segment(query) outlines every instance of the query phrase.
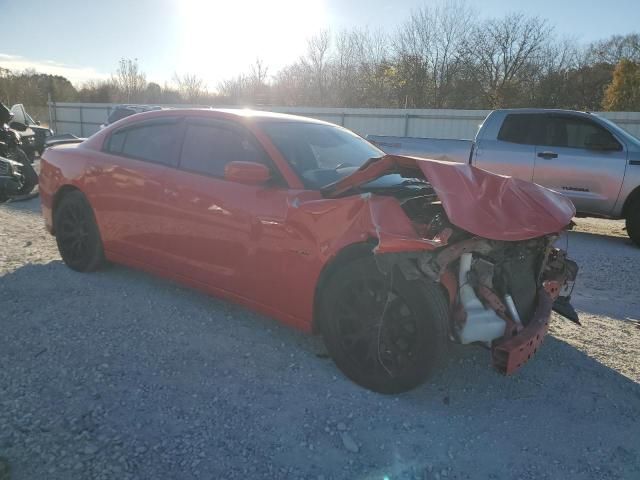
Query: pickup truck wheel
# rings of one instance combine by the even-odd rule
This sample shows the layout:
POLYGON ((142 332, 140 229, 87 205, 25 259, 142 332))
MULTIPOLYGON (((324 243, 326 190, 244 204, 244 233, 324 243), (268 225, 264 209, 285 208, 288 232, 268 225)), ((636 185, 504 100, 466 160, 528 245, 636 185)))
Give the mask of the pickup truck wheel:
POLYGON ((57 245, 63 261, 72 269, 81 272, 89 272, 97 269, 105 262, 103 246, 92 209, 84 195, 78 191, 74 191, 65 195, 61 200, 54 213, 54 226, 57 245))
POLYGON ((626 226, 627 232, 632 241, 638 246, 640 246, 640 200, 635 200, 630 206, 626 218, 626 226))
POLYGON ((372 256, 350 262, 331 276, 321 297, 320 328, 327 348, 337 367, 351 380, 363 387, 379 393, 394 394, 411 390, 423 382, 443 352, 447 342, 448 303, 440 286, 432 282, 407 281, 398 270, 386 278, 379 270, 372 256))

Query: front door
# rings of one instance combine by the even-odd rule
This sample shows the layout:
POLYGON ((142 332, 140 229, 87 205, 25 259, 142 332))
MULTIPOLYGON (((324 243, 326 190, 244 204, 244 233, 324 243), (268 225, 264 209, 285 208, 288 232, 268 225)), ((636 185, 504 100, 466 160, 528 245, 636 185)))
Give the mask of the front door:
POLYGON ((599 215, 610 215, 617 200, 626 166, 626 152, 622 144, 617 140, 604 128, 592 120, 575 115, 565 114, 548 114, 540 124, 539 143, 536 147, 536 153, 534 173, 534 182, 567 195, 574 203, 578 212, 599 215))
POLYGON ((211 287, 273 307, 274 300, 269 287, 279 275, 278 255, 268 255, 277 251, 282 242, 282 236, 287 234, 285 224, 287 214, 289 189, 275 175, 272 183, 265 185, 247 185, 223 179, 225 166, 231 161, 247 161, 265 163, 273 168, 267 155, 247 130, 228 121, 192 118, 186 121, 185 135, 178 168, 166 176, 164 193, 167 224, 167 251, 171 257, 167 265, 175 273, 211 287))

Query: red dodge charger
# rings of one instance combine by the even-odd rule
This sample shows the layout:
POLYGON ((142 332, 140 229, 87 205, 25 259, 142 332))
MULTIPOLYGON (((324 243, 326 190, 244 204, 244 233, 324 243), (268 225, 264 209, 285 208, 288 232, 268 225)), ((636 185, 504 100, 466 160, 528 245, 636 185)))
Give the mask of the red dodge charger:
POLYGON ((570 316, 575 314, 567 301, 578 267, 553 245, 576 213, 567 197, 534 184, 485 172, 470 165, 387 155, 362 138, 341 127, 313 119, 247 110, 178 109, 141 113, 116 122, 81 143, 48 148, 41 161, 40 189, 46 228, 55 236, 63 261, 78 272, 94 271, 107 260, 150 271, 245 305, 305 331, 322 333, 327 348, 339 369, 356 383, 378 392, 393 393, 409 390, 423 381, 451 341, 466 344, 480 341, 490 347, 494 366, 505 374, 515 371, 535 353, 544 337, 552 309, 570 316))

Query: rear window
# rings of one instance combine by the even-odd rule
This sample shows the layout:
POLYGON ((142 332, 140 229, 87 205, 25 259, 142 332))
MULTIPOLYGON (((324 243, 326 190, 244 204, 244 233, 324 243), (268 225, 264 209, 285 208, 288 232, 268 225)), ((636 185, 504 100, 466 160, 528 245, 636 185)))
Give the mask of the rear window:
POLYGON ((508 114, 505 118, 504 122, 498 134, 498 140, 514 143, 523 144, 536 145, 537 129, 541 115, 531 114, 508 114))
POLYGON ((162 121, 131 126, 113 133, 110 138, 105 149, 109 153, 166 165, 176 165, 179 151, 179 129, 175 120, 162 121))

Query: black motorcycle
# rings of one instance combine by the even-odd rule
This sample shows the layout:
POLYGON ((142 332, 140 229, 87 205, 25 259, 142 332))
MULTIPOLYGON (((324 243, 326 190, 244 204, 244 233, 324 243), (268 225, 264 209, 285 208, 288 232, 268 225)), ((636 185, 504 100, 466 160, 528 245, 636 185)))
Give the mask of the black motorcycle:
POLYGON ((0 189, 5 190, 0 192, 0 198, 16 195, 20 196, 29 194, 38 183, 38 176, 33 167, 28 157, 21 147, 21 140, 19 132, 27 130, 27 126, 21 123, 12 121, 13 117, 13 113, 4 105, 0 102, 0 157, 14 161, 12 162, 4 162, 0 167, 0 176, 11 176, 0 183, 0 189), (3 172, 6 168, 7 172, 3 172))

